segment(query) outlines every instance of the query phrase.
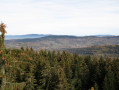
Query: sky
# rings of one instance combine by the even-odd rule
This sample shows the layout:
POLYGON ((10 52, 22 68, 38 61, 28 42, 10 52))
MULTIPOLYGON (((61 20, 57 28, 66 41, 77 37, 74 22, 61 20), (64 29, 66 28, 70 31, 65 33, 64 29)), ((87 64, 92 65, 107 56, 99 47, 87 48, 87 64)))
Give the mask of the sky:
POLYGON ((7 26, 6 30, 8 35, 13 35, 32 34, 45 34, 64 35, 74 35, 78 36, 93 35, 103 35, 107 34, 112 35, 118 35, 119 33, 119 0, 0 0, 0 21, 5 23, 7 26))

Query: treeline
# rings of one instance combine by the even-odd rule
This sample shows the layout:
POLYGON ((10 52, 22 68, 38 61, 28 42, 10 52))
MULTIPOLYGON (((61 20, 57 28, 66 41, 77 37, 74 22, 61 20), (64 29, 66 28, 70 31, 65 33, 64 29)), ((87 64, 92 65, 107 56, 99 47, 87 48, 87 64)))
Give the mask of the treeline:
POLYGON ((78 54, 83 55, 92 55, 96 56, 94 55, 102 56, 106 56, 115 57, 119 57, 119 45, 106 45, 102 46, 94 46, 83 48, 75 48, 65 49, 66 51, 70 51, 69 52, 78 54))
POLYGON ((28 46, 25 50, 23 47, 20 49, 14 49, 12 50, 8 49, 0 50, 0 84, 1 90, 90 90, 88 89, 94 90, 119 90, 119 58, 113 58, 108 57, 105 59, 102 57, 98 58, 98 57, 85 56, 81 56, 63 51, 61 52, 41 50, 38 52, 34 51, 32 48, 28 48, 28 46))

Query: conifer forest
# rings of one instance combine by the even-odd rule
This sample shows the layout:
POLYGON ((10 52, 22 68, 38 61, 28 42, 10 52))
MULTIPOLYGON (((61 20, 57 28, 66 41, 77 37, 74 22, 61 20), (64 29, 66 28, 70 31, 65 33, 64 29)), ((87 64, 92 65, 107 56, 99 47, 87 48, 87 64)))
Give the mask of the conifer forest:
POLYGON ((32 48, 26 47, 27 48, 21 47, 21 49, 7 49, 4 44, 5 33, 6 33, 5 29, 6 27, 4 23, 0 23, 0 31, 1 32, 0 39, 0 90, 119 90, 119 59, 118 57, 112 58, 108 56, 107 57, 99 56, 101 57, 95 56, 91 57, 93 56, 88 55, 84 56, 70 53, 71 52, 63 51, 54 51, 56 50, 50 51, 42 49, 40 51, 36 51, 31 47, 32 48))

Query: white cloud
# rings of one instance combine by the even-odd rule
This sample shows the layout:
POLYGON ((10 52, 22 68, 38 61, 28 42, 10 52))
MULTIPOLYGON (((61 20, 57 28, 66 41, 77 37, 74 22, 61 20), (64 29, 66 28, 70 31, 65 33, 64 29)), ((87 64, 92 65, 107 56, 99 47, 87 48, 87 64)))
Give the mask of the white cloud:
POLYGON ((119 28, 119 6, 117 2, 119 1, 115 0, 69 0, 50 0, 52 1, 47 0, 41 1, 35 0, 22 0, 17 2, 17 0, 11 0, 11 2, 8 2, 8 0, 2 0, 0 4, 1 8, 0 9, 1 13, 0 14, 0 20, 6 23, 8 27, 7 30, 9 35, 10 34, 23 34, 34 33, 38 33, 49 34, 47 33, 54 34, 64 34, 81 35, 100 34, 119 34, 119 31, 117 31, 119 28))

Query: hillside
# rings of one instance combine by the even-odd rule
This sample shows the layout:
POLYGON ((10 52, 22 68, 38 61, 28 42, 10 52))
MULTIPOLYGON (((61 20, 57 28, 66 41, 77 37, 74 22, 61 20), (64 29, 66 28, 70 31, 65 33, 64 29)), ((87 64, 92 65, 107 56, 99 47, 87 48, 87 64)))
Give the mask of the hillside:
POLYGON ((72 48, 81 48, 93 46, 108 45, 119 45, 119 36, 107 36, 103 37, 89 36, 82 37, 68 36, 48 36, 44 37, 38 38, 29 39, 31 38, 27 39, 22 39, 10 40, 6 40, 5 43, 6 47, 9 48, 20 48, 22 46, 26 47, 27 46, 31 47, 31 46, 35 49, 33 50, 38 50, 42 49, 40 48, 45 49, 51 50, 56 49, 54 50, 59 49, 57 50, 72 48))
POLYGON ((95 55, 101 56, 99 55, 103 56, 101 55, 115 57, 119 57, 119 45, 108 45, 106 46, 94 46, 83 48, 74 48, 66 49, 66 51, 73 53, 75 53, 81 55, 94 55, 97 56, 95 55))

